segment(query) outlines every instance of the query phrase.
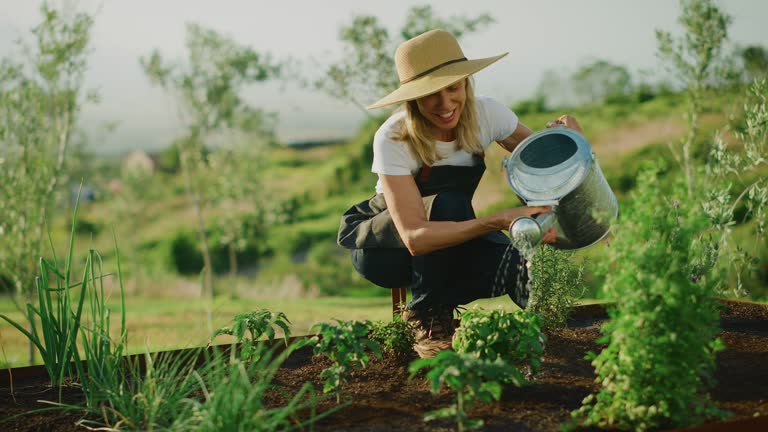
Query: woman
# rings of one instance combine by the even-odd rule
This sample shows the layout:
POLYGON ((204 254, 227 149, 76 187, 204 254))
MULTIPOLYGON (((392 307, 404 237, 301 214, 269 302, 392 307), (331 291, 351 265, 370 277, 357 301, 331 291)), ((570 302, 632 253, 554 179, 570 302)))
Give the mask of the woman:
MULTIPOLYGON (((379 175, 375 196, 350 208, 343 216, 338 239, 339 244, 351 249, 354 268, 367 279, 380 286, 390 288, 411 286, 412 298, 402 317, 415 327, 417 339, 414 348, 421 357, 430 357, 451 346, 453 311, 458 305, 507 293, 520 308, 527 305, 528 295, 526 267, 516 250, 511 249, 512 264, 500 266, 510 242, 502 232, 519 216, 532 216, 550 211, 550 207, 516 207, 477 219, 471 205, 472 197, 485 169, 483 158, 485 149, 494 140, 509 152, 532 133, 511 110, 491 98, 474 96, 470 76, 505 56, 467 60, 455 38, 448 31, 432 30, 401 44, 394 55, 401 87, 367 108, 374 109, 404 102, 404 109, 392 115, 378 130, 373 141, 374 153, 372 171, 379 175)), ((547 126, 560 124, 582 131, 572 116, 563 116, 547 126)), ((554 232, 548 232, 543 241, 554 241, 554 232)))

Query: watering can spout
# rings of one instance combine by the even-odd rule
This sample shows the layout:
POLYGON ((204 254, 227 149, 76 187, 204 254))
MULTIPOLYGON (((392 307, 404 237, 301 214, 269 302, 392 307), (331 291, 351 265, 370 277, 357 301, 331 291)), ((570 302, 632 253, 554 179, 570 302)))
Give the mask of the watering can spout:
POLYGON ((514 247, 521 251, 529 251, 535 249, 542 241, 545 233, 551 228, 556 226, 557 221, 554 209, 553 211, 533 218, 526 216, 515 219, 510 226, 509 231, 511 240, 514 247))

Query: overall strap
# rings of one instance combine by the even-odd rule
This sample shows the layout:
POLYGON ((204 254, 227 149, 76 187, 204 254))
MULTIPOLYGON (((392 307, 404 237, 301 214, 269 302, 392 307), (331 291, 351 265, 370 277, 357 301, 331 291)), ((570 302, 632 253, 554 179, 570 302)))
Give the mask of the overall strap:
POLYGON ((418 180, 423 183, 426 183, 429 179, 432 170, 432 166, 424 164, 421 169, 418 176, 418 180))
MULTIPOLYGON (((421 168, 418 174, 417 178, 421 183, 425 183, 429 180, 433 166, 424 164, 421 168)), ((481 153, 472 155, 477 159, 483 161, 485 157, 485 152, 481 152, 481 153)))

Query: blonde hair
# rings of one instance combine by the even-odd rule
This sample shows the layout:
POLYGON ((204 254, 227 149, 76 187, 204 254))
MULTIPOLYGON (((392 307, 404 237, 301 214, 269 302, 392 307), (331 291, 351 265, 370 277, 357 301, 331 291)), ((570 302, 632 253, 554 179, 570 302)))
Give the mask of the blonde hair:
MULTIPOLYGON (((404 104, 405 115, 400 124, 400 130, 392 136, 393 140, 406 142, 425 165, 433 165, 438 159, 435 143, 436 139, 430 122, 420 113, 415 99, 404 104)), ((472 154, 482 154, 484 150, 478 139, 479 126, 475 106, 475 98, 471 78, 467 78, 465 82, 465 90, 466 96, 465 103, 456 128, 456 139, 458 148, 472 154)))

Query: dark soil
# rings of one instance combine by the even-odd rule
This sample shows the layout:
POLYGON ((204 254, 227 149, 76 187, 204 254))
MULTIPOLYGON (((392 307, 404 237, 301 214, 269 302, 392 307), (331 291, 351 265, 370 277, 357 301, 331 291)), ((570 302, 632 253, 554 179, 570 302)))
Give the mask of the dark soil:
MULTIPOLYGON (((556 431, 570 418, 569 413, 579 407, 583 398, 597 389, 594 383, 594 369, 583 356, 589 351, 599 351, 601 347, 593 341, 600 336, 599 327, 605 316, 604 311, 598 305, 577 308, 568 328, 547 334, 548 339, 542 370, 533 383, 525 388, 508 387, 499 403, 481 403, 470 411, 471 417, 485 420, 484 431, 556 431)), ((354 373, 344 391, 342 400, 350 403, 316 424, 314 431, 424 431, 455 430, 455 424, 445 421, 424 423, 422 414, 452 404, 451 394, 446 390, 437 395, 430 394, 429 385, 423 377, 409 381, 407 369, 410 359, 385 359, 371 362, 368 368, 354 373)), ((767 430, 768 410, 768 306, 728 301, 722 315, 722 332, 720 336, 728 348, 718 355, 717 385, 710 394, 719 406, 732 412, 731 423, 706 425, 700 430, 767 430)), ((11 399, 8 388, 0 388, 0 419, 24 412, 28 414, 0 424, 0 431, 85 430, 74 425, 80 416, 56 410, 29 414, 30 410, 47 407, 37 401, 42 399, 55 400, 54 392, 39 385, 15 388, 15 400, 11 399)), ((301 349, 291 356, 276 377, 276 381, 290 394, 294 393, 307 381, 313 382, 318 393, 322 392, 322 381, 317 377, 330 363, 324 357, 313 357, 310 349, 301 349)), ((65 390, 65 401, 77 403, 78 389, 65 390)), ((321 402, 320 411, 336 406, 334 397, 321 402)), ((270 403, 280 403, 278 397, 270 403)))

